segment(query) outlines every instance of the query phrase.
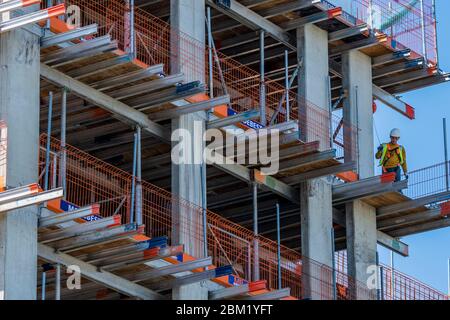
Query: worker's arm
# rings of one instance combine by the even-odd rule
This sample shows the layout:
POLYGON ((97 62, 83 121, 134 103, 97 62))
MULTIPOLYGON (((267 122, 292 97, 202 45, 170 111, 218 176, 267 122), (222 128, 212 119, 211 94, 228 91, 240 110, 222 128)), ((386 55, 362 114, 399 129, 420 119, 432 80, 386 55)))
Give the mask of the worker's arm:
POLYGON ((403 146, 402 150, 404 162, 403 162, 402 166, 404 174, 407 175, 408 171, 407 162, 406 155, 406 151, 404 147, 403 146))
POLYGON ((378 150, 375 156, 377 160, 378 159, 381 159, 383 152, 383 145, 380 145, 378 148, 378 150))

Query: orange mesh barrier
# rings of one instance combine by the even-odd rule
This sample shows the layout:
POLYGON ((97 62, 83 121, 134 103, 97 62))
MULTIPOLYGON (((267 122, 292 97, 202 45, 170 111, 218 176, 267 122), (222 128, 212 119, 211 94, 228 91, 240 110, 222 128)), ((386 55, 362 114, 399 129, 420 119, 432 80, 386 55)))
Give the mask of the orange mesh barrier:
MULTIPOLYGON (((166 22, 137 7, 135 13, 136 55, 138 60, 148 65, 163 64, 166 74, 173 74, 182 71, 187 81, 199 80, 203 82, 208 78, 209 69, 208 62, 208 49, 203 43, 172 27, 166 22)), ((343 124, 341 117, 315 105, 305 99, 301 99, 293 89, 289 91, 290 110, 290 120, 298 120, 302 135, 302 140, 306 142, 320 141, 321 151, 331 147, 337 149, 337 158, 344 159, 344 151, 355 160, 357 128, 351 125, 343 124)), ((214 58, 213 67, 214 96, 229 94, 231 99, 231 107, 234 111, 241 112, 259 108, 260 92, 260 74, 254 70, 217 51, 217 60, 214 58)), ((67 5, 78 5, 81 9, 81 26, 97 23, 99 27, 98 36, 109 34, 113 39, 118 41, 119 48, 126 51, 129 46, 129 11, 122 0, 106 0, 101 2, 88 0, 68 0, 67 5)), ((285 88, 274 80, 266 78, 266 117, 269 121, 275 112, 279 110, 275 118, 275 123, 280 123, 287 120, 285 98, 285 88)))
MULTIPOLYGON (((383 280, 379 282, 383 285, 379 293, 382 297, 383 300, 449 300, 449 297, 445 294, 435 289, 412 277, 383 264, 380 264, 380 273, 383 280)), ((347 273, 347 253, 345 250, 335 253, 335 265, 337 270, 342 273, 347 273)))
MULTIPOLYGON (((66 178, 67 190, 65 200, 79 206, 84 206, 96 203, 100 204, 100 214, 104 217, 121 214, 123 223, 129 222, 131 183, 132 179, 131 175, 88 154, 71 146, 66 147, 66 178)), ((207 228, 208 255, 213 257, 213 262, 215 266, 232 265, 234 274, 242 279, 252 280, 255 245, 255 241, 259 242, 260 272, 260 280, 266 280, 269 289, 277 289, 278 272, 277 267, 277 244, 272 240, 262 237, 255 237, 253 232, 208 210, 207 215, 208 230, 207 228)), ((202 219, 203 209, 147 182, 143 182, 143 222, 145 226, 145 234, 150 237, 169 236, 169 244, 176 245, 181 242, 185 243, 185 250, 191 255, 198 258, 203 257, 203 236, 202 219)), ((333 270, 327 266, 302 256, 297 251, 281 246, 282 288, 291 287, 291 295, 297 298, 333 299, 333 270)), ((58 186, 60 165, 59 161, 61 150, 58 140, 51 139, 50 186, 58 186)), ((44 170, 46 135, 41 134, 40 170, 44 170)), ((337 272, 338 283, 347 288, 352 287, 351 282, 344 273, 337 272)), ((359 290, 367 290, 367 295, 374 298, 373 293, 358 283, 359 290)), ((349 299, 354 298, 349 289, 349 294, 344 298, 349 299)))

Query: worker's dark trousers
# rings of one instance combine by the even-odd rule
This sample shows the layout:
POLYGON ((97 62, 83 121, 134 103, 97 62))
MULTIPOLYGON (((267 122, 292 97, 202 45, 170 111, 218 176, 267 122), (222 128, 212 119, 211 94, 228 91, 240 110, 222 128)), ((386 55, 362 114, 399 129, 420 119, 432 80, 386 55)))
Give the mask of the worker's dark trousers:
POLYGON ((395 182, 401 181, 401 169, 399 165, 398 167, 392 168, 386 168, 385 171, 386 173, 390 173, 395 172, 396 176, 395 177, 395 182))

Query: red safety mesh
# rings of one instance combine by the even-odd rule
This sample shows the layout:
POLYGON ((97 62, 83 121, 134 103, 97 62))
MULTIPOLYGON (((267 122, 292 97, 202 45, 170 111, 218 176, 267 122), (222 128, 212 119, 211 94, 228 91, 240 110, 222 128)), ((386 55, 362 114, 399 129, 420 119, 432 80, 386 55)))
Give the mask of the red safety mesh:
MULTIPOLYGON (((106 217, 121 214, 123 223, 129 222, 132 177, 131 175, 84 152, 68 145, 66 149, 66 180, 67 190, 65 200, 79 206, 84 206, 96 203, 100 204, 100 215, 106 217)), ((277 243, 264 237, 256 237, 253 232, 212 212, 207 209, 207 229, 208 255, 213 257, 213 262, 215 266, 232 265, 235 275, 243 279, 251 280, 254 266, 255 243, 259 248, 259 265, 260 279, 265 280, 270 289, 278 289, 278 276, 277 243)), ((203 258, 203 209, 147 182, 143 182, 143 222, 145 226, 145 234, 150 237, 167 236, 171 245, 185 244, 185 251, 196 258, 203 258)), ((291 288, 291 295, 297 298, 333 299, 333 270, 328 266, 302 256, 294 250, 281 246, 281 270, 282 288, 291 288)), ((355 299, 354 287, 367 292, 367 297, 374 299, 373 291, 369 290, 362 284, 354 284, 345 273, 337 271, 336 276, 340 288, 346 290, 346 295, 338 295, 338 299, 355 299)), ((51 139, 50 176, 50 187, 57 187, 60 176, 60 168, 61 148, 58 140, 51 139)), ((41 181, 44 173, 46 136, 42 133, 41 138, 40 159, 41 181)))
POLYGON ((373 28, 384 33, 394 40, 393 45, 395 49, 404 49, 408 48, 412 50, 412 54, 415 58, 422 56, 428 61, 428 63, 435 66, 438 62, 436 36, 436 20, 433 5, 433 0, 423 0, 423 11, 420 0, 398 0, 394 1, 390 0, 325 0, 321 3, 327 7, 340 7, 344 10, 343 17, 348 21, 356 25, 362 23, 366 23, 373 28), (368 9, 372 6, 372 10, 368 9))
MULTIPOLYGON (((205 83, 209 77, 208 49, 203 42, 193 38, 160 19, 143 10, 136 8, 135 13, 136 55, 138 60, 147 65, 163 64, 166 75, 183 72, 186 81, 198 80, 205 83)), ((341 117, 313 104, 305 99, 301 99, 294 90, 289 90, 290 110, 289 120, 298 120, 302 137, 305 142, 320 141, 321 150, 332 148, 337 149, 337 158, 344 159, 344 152, 349 156, 345 159, 356 159, 356 144, 357 128, 352 125, 343 123, 341 117)), ((214 96, 229 94, 231 99, 230 107, 235 111, 241 112, 259 108, 260 102, 260 74, 252 69, 221 53, 217 52, 214 56, 213 69, 214 96)), ((95 23, 99 26, 98 36, 111 35, 112 39, 117 40, 120 48, 125 51, 129 46, 129 11, 122 0, 93 1, 89 0, 69 0, 66 5, 78 5, 81 10, 81 25, 86 26, 95 23)), ((266 93, 266 118, 269 122, 276 110, 280 110, 274 118, 274 123, 280 123, 287 120, 286 109, 285 88, 274 80, 265 77, 266 93)))
MULTIPOLYGON (((378 295, 384 300, 449 300, 449 297, 445 294, 435 289, 412 277, 383 264, 380 264, 379 275, 382 279, 379 280, 380 288, 378 295)), ((335 254, 335 265, 336 269, 343 273, 347 273, 347 252, 345 251, 340 251, 335 254)))

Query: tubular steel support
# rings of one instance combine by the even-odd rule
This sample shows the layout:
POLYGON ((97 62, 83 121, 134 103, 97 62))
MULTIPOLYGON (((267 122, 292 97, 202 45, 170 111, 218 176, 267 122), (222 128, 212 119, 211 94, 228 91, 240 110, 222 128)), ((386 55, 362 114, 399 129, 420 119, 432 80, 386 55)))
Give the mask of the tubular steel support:
POLYGON ((383 266, 380 266, 380 300, 384 300, 384 270, 383 266))
POLYGON ((135 132, 134 136, 133 155, 132 181, 131 190, 131 196, 130 217, 130 223, 134 223, 135 219, 134 220, 135 204, 136 183, 136 169, 137 149, 137 135, 135 132))
POLYGON ((390 283, 391 287, 390 289, 391 291, 391 300, 395 300, 395 290, 394 285, 395 287, 394 272, 394 251, 391 251, 390 255, 391 263, 391 285, 390 283))
POLYGON ((335 228, 331 227, 331 236, 332 256, 332 269, 333 293, 333 300, 337 300, 337 279, 336 270, 335 251, 335 238, 334 229, 335 228))
POLYGON ((448 295, 450 299, 450 258, 448 258, 448 295))
POLYGON ((289 55, 288 50, 285 50, 285 84, 286 94, 285 92, 286 98, 285 96, 286 102, 286 122, 290 121, 290 99, 289 94, 290 90, 289 77, 289 55))
POLYGON ((41 299, 42 301, 46 300, 46 271, 43 271, 42 274, 42 278, 41 283, 42 281, 41 290, 41 299))
POLYGON ((377 278, 376 282, 377 286, 377 300, 381 300, 381 290, 379 286, 380 286, 379 273, 380 266, 379 259, 379 253, 377 250, 376 255, 376 265, 377 269, 376 270, 377 274, 377 278))
POLYGON ((208 49, 209 69, 209 94, 210 98, 214 98, 214 94, 213 73, 213 42, 211 24, 211 7, 207 6, 207 22, 208 42, 208 49))
POLYGON ((57 188, 57 162, 58 164, 57 154, 53 154, 52 167, 52 178, 51 189, 53 189, 57 188))
POLYGON ((254 242, 254 254, 253 273, 252 271, 253 277, 253 281, 259 281, 260 279, 259 262, 259 245, 258 234, 259 236, 258 227, 258 186, 256 182, 254 182, 253 185, 253 229, 255 237, 254 242))
POLYGON ((55 300, 60 300, 61 292, 61 266, 60 264, 56 264, 56 269, 55 286, 55 300))
POLYGON ((67 89, 63 88, 62 92, 61 115, 61 130, 60 139, 61 137, 60 145, 61 149, 60 168, 60 187, 63 187, 64 198, 66 194, 66 165, 67 160, 66 141, 66 133, 67 111, 67 89))
POLYGON ((420 10, 421 18, 420 16, 421 22, 422 41, 423 58, 424 56, 425 60, 425 61, 428 66, 427 50, 426 47, 426 39, 425 22, 424 9, 424 5, 423 0, 420 0, 420 10))
POLYGON ((136 134, 137 140, 137 144, 136 179, 136 222, 138 226, 142 225, 143 223, 142 212, 142 178, 141 174, 142 168, 141 160, 142 162, 141 147, 141 127, 137 125, 136 134))
POLYGON ((52 117, 53 99, 53 92, 49 91, 49 103, 48 112, 47 131, 47 135, 46 154, 45 167, 44 186, 44 190, 48 190, 49 186, 49 178, 50 158, 51 136, 52 117))
POLYGON ((207 221, 207 180, 206 161, 202 159, 201 170, 201 185, 202 191, 201 189, 202 195, 202 214, 203 236, 203 244, 204 258, 208 258, 208 253, 207 232, 207 226, 208 228, 207 221))
POLYGON ((280 215, 280 207, 278 201, 276 204, 277 234, 277 261, 278 285, 278 289, 281 289, 282 287, 281 267, 281 237, 280 232, 281 234, 280 215))
POLYGON ((445 176, 446 186, 446 190, 449 191, 449 170, 448 153, 447 134, 447 129, 446 118, 444 118, 443 121, 443 127, 444 143, 444 147, 445 165, 445 176))
POLYGON ((129 0, 130 2, 130 40, 131 56, 133 59, 136 58, 136 45, 135 26, 135 7, 134 0, 129 0))
POLYGON ((265 34, 264 30, 261 30, 260 33, 260 119, 261 125, 266 126, 267 122, 266 121, 266 98, 265 75, 265 34))

